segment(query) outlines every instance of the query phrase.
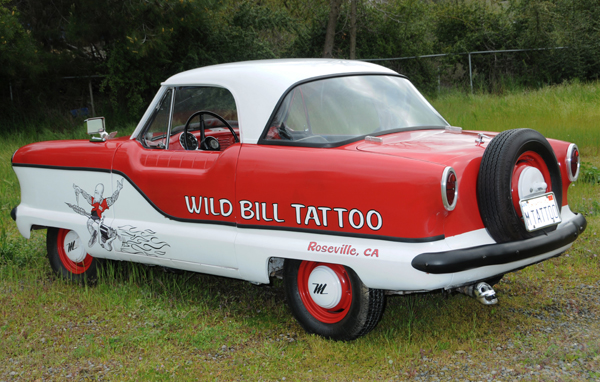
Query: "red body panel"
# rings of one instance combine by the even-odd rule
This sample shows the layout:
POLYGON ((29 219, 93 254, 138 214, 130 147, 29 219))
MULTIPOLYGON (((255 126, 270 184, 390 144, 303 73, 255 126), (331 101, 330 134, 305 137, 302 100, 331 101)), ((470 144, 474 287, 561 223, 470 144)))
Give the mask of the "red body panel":
POLYGON ((568 148, 571 143, 553 139, 548 139, 548 142, 551 144, 560 167, 562 181, 563 193, 562 204, 563 206, 568 205, 568 189, 571 183, 567 174, 566 157, 568 148))
POLYGON ((179 219, 225 222, 234 223, 236 214, 235 193, 235 179, 237 159, 241 145, 236 143, 223 152, 201 151, 161 150, 143 148, 138 141, 129 141, 121 146, 115 156, 113 169, 127 176, 152 203, 162 212, 179 219), (231 206, 227 203, 219 203, 223 199, 229 201, 231 206))
MULTIPOLYGON (((317 231, 340 234, 378 236, 401 239, 428 239, 451 236, 484 228, 477 205, 476 186, 481 159, 489 138, 481 145, 476 145, 477 132, 450 133, 444 130, 422 130, 383 135, 381 143, 361 141, 337 148, 315 148, 246 144, 234 144, 219 152, 178 150, 178 140, 172 139, 173 150, 145 149, 139 142, 126 137, 101 143, 83 141, 59 141, 35 143, 19 149, 14 155, 13 164, 90 168, 112 170, 129 178, 145 197, 161 212, 174 219, 233 224, 249 227, 317 231), (455 209, 449 212, 444 209, 441 198, 441 177, 445 166, 452 166, 458 175, 458 201, 455 209)), ((567 204, 568 181, 565 158, 569 143, 549 139, 560 165, 563 185, 563 205, 567 204)), ((220 138, 228 139, 230 134, 218 132, 220 138)), ((490 137, 497 134, 485 132, 490 137)))
POLYGON ((74 167, 93 168, 110 170, 112 163, 114 153, 117 147, 124 142, 129 141, 129 137, 121 137, 123 138, 109 140, 105 142, 90 142, 87 140, 69 140, 40 142, 26 145, 15 152, 12 162, 16 164, 24 164, 65 167, 74 167))
POLYGON ((272 218, 272 206, 277 203, 280 222, 259 220, 255 216, 249 219, 238 216, 238 224, 261 226, 284 227, 301 230, 310 229, 356 234, 377 235, 400 238, 419 239, 443 235, 443 217, 447 214, 441 201, 440 182, 444 166, 427 162, 357 151, 354 145, 337 148, 313 148, 253 145, 243 145, 238 166, 238 177, 236 186, 238 198, 250 201, 255 207, 266 202, 268 217, 272 218), (353 214, 355 228, 349 221, 351 210, 359 210, 353 214), (371 217, 371 228, 366 221, 371 210, 371 217), (382 223, 378 229, 379 218, 376 213, 380 214, 382 223), (360 225, 360 215, 366 220, 360 225))
MULTIPOLYGON (((458 158, 464 157, 473 158, 481 158, 489 140, 484 140, 484 144, 479 146, 474 142, 477 137, 477 133, 466 131, 460 134, 452 133, 445 130, 436 129, 438 130, 425 130, 409 131, 382 136, 383 142, 379 143, 360 141, 356 146, 357 150, 396 156, 448 165, 451 165, 458 158)), ((493 136, 498 133, 489 133, 489 136, 493 136)))
MULTIPOLYGON (((460 135, 441 130, 424 130, 406 132, 383 136, 383 142, 380 144, 362 141, 355 146, 358 150, 434 162, 453 167, 456 171, 459 179, 459 185, 458 200, 456 208, 448 214, 444 222, 444 232, 446 236, 452 236, 477 229, 484 228, 479 212, 476 192, 478 174, 482 156, 490 140, 484 138, 483 144, 478 145, 474 142, 480 132, 491 138, 499 133, 493 132, 463 131, 460 135)), ((548 139, 554 151, 561 170, 563 189, 562 206, 568 205, 568 188, 570 184, 565 163, 566 154, 570 143, 552 139, 548 139)))
MULTIPOLYGON (((423 130, 419 131, 410 131, 383 136, 383 142, 380 144, 362 141, 355 146, 359 150, 436 163, 454 168, 458 177, 458 201, 455 209, 450 212, 444 210, 443 231, 445 236, 451 236, 475 230, 484 228, 478 209, 476 190, 477 179, 481 160, 489 139, 481 145, 476 145, 477 132, 466 131, 460 134, 452 133, 445 130, 423 130)), ((413 195, 405 195, 416 204, 420 204, 422 196, 417 190, 413 195)), ((441 173, 437 180, 438 195, 441 191, 441 173)), ((485 133, 491 137, 498 133, 485 133)), ((413 223, 418 225, 418 218, 413 223)))

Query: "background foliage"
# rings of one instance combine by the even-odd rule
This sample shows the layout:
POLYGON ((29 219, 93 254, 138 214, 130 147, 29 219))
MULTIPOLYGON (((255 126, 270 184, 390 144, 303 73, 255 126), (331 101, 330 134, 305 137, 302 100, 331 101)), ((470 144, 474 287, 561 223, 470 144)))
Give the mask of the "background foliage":
MULTIPOLYGON (((135 121, 162 81, 174 74, 192 68, 232 61, 292 57, 318 57, 322 54, 330 8, 327 0, 108 0, 0 0, 0 130, 13 130, 27 122, 40 126, 52 116, 72 124, 68 111, 89 106, 88 75, 104 76, 90 80, 96 95, 97 111, 123 121, 135 121)), ((374 1, 358 0, 356 55, 360 59, 385 58, 447 53, 452 55, 443 58, 385 61, 381 63, 409 76, 418 87, 430 94, 449 86, 468 89, 468 57, 463 52, 508 49, 566 48, 515 53, 472 55, 476 91, 501 93, 515 87, 536 87, 576 79, 585 81, 597 79, 600 67, 600 4, 595 0, 388 0, 374 1)), ((350 1, 343 1, 337 24, 333 54, 339 58, 348 58, 350 50, 350 1)))

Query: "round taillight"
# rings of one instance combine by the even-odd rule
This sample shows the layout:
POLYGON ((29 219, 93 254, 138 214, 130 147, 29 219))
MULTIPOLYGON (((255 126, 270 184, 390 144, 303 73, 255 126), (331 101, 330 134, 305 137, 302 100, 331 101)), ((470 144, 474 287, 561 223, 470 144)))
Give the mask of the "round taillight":
POLYGON ((572 182, 576 181, 578 177, 580 168, 580 157, 578 148, 576 144, 571 144, 567 151, 566 160, 566 164, 568 176, 569 180, 572 182))
POLYGON ((441 187, 442 199, 444 206, 446 210, 451 211, 455 208, 457 200, 458 192, 458 185, 456 173, 452 167, 446 167, 442 175, 441 187))

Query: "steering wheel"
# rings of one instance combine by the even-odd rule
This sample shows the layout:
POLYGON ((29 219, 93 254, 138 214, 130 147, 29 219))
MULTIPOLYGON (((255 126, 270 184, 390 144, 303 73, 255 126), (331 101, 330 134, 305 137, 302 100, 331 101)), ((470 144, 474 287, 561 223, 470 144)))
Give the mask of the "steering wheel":
POLYGON ((277 131, 280 137, 285 140, 294 140, 293 136, 291 132, 292 130, 287 127, 283 121, 280 126, 277 129, 277 131))
MULTIPOLYGON (((185 125, 183 134, 187 136, 189 127, 193 118, 199 115, 200 125, 200 137, 199 148, 202 150, 218 150, 219 148, 218 143, 216 147, 212 147, 207 144, 207 138, 205 132, 206 127, 204 121, 203 115, 209 115, 217 119, 223 123, 230 131, 233 136, 236 143, 240 141, 237 135, 230 124, 223 118, 217 114, 210 111, 202 110, 204 111, 198 111, 192 114, 188 119, 185 125)), ((189 150, 187 143, 187 139, 183 140, 185 150, 189 150)))

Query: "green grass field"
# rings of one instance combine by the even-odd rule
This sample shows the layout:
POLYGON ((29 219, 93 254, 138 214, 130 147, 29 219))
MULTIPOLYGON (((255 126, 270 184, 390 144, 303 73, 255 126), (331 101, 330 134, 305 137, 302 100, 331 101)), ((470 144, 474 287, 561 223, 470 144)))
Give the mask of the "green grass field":
POLYGON ((455 92, 438 97, 432 103, 450 124, 467 129, 497 131, 518 128, 530 128, 540 131, 547 137, 576 143, 582 150, 583 156, 592 157, 600 155, 600 84, 596 82, 587 84, 578 83, 548 87, 539 90, 510 93, 503 96, 485 95, 473 96, 455 92))
MULTIPOLYGON (((368 335, 350 343, 329 341, 304 333, 287 309, 280 280, 269 286, 255 286, 245 282, 190 273, 172 274, 159 269, 126 263, 107 263, 96 287, 81 286, 60 280, 51 271, 45 256, 45 231, 35 231, 30 240, 22 239, 8 213, 19 201, 19 185, 10 165, 11 154, 19 147, 35 140, 59 138, 63 136, 47 132, 42 137, 25 134, 0 137, 0 356, 0 380, 214 380, 408 380, 432 369, 452 377, 469 371, 458 370, 458 363, 476 367, 486 362, 491 370, 510 369, 508 380, 528 376, 536 380, 544 380, 529 372, 541 365, 577 361, 583 378, 600 379, 600 300, 597 296, 599 281, 600 184, 579 182, 570 188, 569 197, 572 210, 587 214, 588 229, 565 255, 506 276, 496 289, 501 303, 489 308, 463 295, 424 294, 390 298, 382 322, 368 335)), ((467 96, 453 93, 434 100, 434 104, 451 124, 467 129, 496 130, 531 126, 549 137, 577 142, 589 167, 600 167, 600 83, 563 85, 535 91, 497 96, 467 96)), ((564 380, 579 380, 565 376, 564 380)))

